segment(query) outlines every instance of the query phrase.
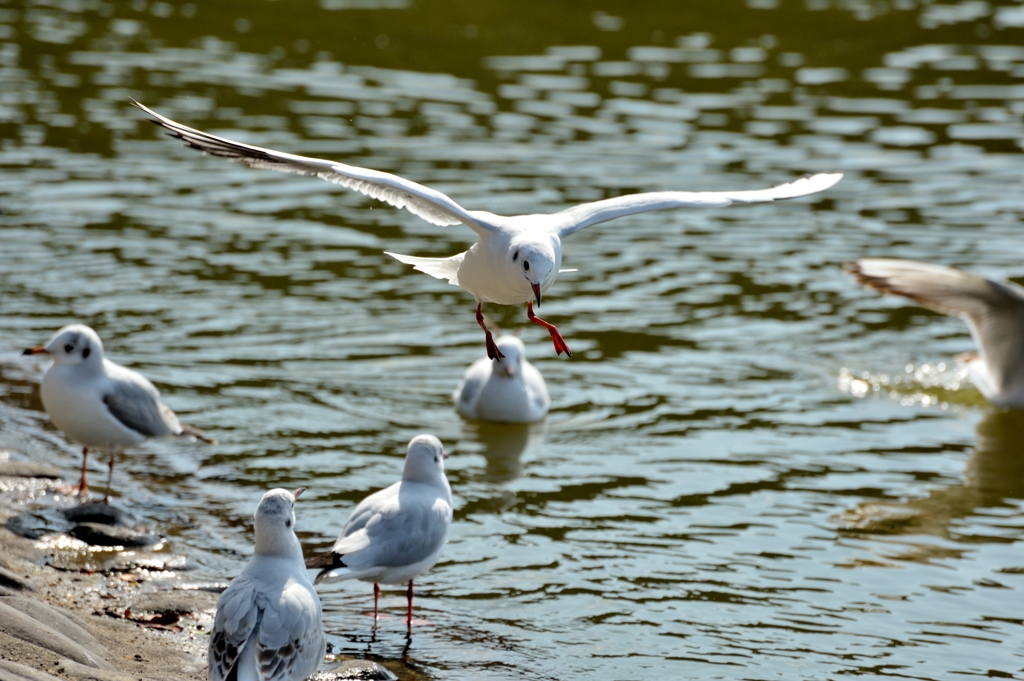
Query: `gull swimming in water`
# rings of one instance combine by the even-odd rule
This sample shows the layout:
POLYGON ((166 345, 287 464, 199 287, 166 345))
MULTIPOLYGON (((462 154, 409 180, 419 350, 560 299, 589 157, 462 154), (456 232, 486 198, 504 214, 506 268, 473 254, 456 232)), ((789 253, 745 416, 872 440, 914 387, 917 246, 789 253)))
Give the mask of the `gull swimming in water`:
POLYGON ((255 513, 255 553, 239 576, 234 579, 219 598, 208 650, 208 667, 211 681, 301 681, 315 672, 326 652, 320 600, 306 573, 301 546, 295 534, 294 501, 306 488, 300 488, 293 493, 283 489, 273 489, 264 494, 255 513))
POLYGON ((995 280, 949 267, 916 261, 878 258, 866 258, 845 264, 845 269, 861 283, 880 292, 905 297, 926 308, 960 318, 967 323, 979 353, 964 357, 972 381, 990 402, 999 407, 1024 408, 1024 288, 1008 281, 995 280))
POLYGON ((190 128, 165 117, 131 99, 132 104, 148 114, 155 123, 193 149, 255 167, 317 177, 409 211, 432 224, 442 226, 462 224, 475 231, 478 241, 466 251, 447 258, 426 258, 387 252, 390 256, 436 278, 448 281, 472 294, 477 302, 476 320, 484 331, 488 357, 494 359, 502 356, 485 324, 481 305, 485 302, 507 305, 527 304, 527 318, 548 330, 557 354, 572 353, 555 326, 535 315, 533 305, 540 306, 542 295, 554 282, 561 270, 562 239, 584 228, 621 217, 645 212, 684 208, 721 207, 736 203, 758 203, 801 197, 826 190, 843 178, 841 173, 820 173, 764 190, 701 192, 668 191, 633 194, 579 205, 555 213, 503 216, 484 211, 468 211, 443 193, 392 174, 331 161, 300 156, 240 143, 190 128))
POLYGON ((446 542, 453 514, 451 490, 444 472, 444 461, 447 457, 439 439, 432 435, 419 435, 410 441, 401 480, 365 498, 351 514, 331 551, 306 561, 306 568, 321 570, 314 581, 356 579, 374 583, 374 622, 378 619, 379 584, 407 584, 407 625, 412 625, 413 580, 436 564, 446 542))
POLYGON ((139 373, 105 359, 101 339, 92 328, 77 323, 60 328, 45 345, 24 350, 23 355, 46 354, 54 360, 44 374, 41 387, 42 402, 53 423, 71 440, 83 446, 79 496, 87 495, 86 467, 89 448, 109 453, 107 489, 104 501, 108 500, 116 454, 149 438, 173 435, 190 437, 212 443, 217 443, 198 429, 181 423, 172 410, 160 401, 160 393, 152 383, 139 373))
POLYGON ((501 357, 496 359, 482 358, 474 362, 466 371, 460 383, 452 394, 458 412, 468 419, 509 423, 528 423, 540 420, 547 414, 550 404, 550 400, 544 379, 538 370, 526 360, 524 343, 515 335, 502 335, 496 341, 501 357))

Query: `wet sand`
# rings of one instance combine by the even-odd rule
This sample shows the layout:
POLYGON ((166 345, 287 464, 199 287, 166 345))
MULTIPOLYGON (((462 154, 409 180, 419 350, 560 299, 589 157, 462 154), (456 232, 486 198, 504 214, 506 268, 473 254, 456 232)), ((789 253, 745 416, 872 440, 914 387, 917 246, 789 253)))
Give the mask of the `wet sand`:
MULTIPOLYGON (((176 680, 205 679, 205 637, 217 599, 216 585, 201 586, 182 577, 177 568, 187 566, 185 558, 159 551, 162 541, 146 548, 93 547, 65 533, 44 533, 34 540, 18 535, 8 527, 24 530, 24 514, 75 506, 73 501, 57 493, 63 484, 52 467, 16 461, 0 461, 0 680, 67 678, 124 681, 129 679, 176 680)), ((72 528, 103 523, 80 523, 72 528)))
MULTIPOLYGON (((87 681, 185 681, 207 679, 206 662, 207 639, 219 594, 227 584, 197 581, 188 557, 168 552, 158 529, 135 524, 131 513, 119 505, 77 504, 54 467, 18 459, 18 454, 0 450, 0 681, 43 681, 54 678, 87 681)), ((320 680, 399 678, 374 662, 345 659, 340 666, 328 659, 314 678, 320 680)))

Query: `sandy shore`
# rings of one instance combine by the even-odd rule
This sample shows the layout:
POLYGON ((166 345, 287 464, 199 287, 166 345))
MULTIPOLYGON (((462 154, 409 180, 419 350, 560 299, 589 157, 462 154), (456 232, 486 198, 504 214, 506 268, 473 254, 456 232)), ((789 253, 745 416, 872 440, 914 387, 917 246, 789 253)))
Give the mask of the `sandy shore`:
MULTIPOLYGON (((0 681, 43 681, 57 678, 90 681, 184 681, 206 679, 206 649, 216 601, 225 584, 204 583, 193 578, 187 557, 163 551, 163 541, 156 530, 133 525, 125 511, 99 504, 80 505, 61 495, 60 472, 48 465, 27 462, 16 453, 0 451, 0 681)), ((315 679, 397 679, 395 675, 377 663, 346 659, 339 668, 336 662, 325 662, 315 679)))
MULTIPOLYGON (((205 658, 206 632, 217 600, 217 584, 202 588, 180 577, 178 568, 185 565, 184 557, 152 551, 160 547, 159 540, 147 548, 96 547, 70 534, 45 532, 43 527, 27 528, 26 520, 39 520, 41 513, 55 513, 64 506, 74 508, 73 500, 63 500, 54 491, 62 484, 57 471, 46 465, 9 460, 0 462, 0 681, 63 678, 109 681, 206 679, 205 658), (42 533, 34 539, 20 536, 10 528, 29 534, 42 533)), ((105 524, 68 521, 68 529, 94 542, 101 539, 87 534, 89 528, 105 524)), ((157 536, 134 528, 117 528, 114 533, 128 529, 124 541, 150 541, 157 536)))

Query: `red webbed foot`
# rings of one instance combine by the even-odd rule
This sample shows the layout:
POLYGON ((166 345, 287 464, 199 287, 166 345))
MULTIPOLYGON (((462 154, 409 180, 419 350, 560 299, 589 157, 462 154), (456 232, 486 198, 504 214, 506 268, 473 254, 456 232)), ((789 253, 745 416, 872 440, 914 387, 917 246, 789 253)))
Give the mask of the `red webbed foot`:
POLYGON ((476 315, 476 319, 481 328, 485 331, 485 343, 487 354, 489 359, 501 359, 505 357, 498 348, 494 340, 491 332, 487 326, 482 311, 482 302, 478 302, 476 315))
POLYGON ((548 331, 558 356, 564 351, 568 357, 572 357, 572 353, 567 344, 562 337, 556 326, 538 317, 534 314, 532 302, 528 302, 528 317, 531 322, 541 325, 548 331))

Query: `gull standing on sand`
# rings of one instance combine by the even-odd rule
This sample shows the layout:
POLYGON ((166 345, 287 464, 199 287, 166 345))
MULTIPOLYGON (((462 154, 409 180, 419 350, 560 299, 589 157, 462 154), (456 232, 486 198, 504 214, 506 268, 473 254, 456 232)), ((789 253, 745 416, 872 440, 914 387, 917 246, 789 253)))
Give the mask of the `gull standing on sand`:
POLYGON ((59 329, 47 344, 24 350, 23 355, 48 354, 53 361, 44 374, 41 387, 42 402, 54 425, 65 433, 69 439, 83 446, 79 496, 87 495, 86 469, 88 450, 92 448, 109 454, 107 489, 104 501, 109 499, 115 455, 150 438, 170 435, 190 437, 212 443, 217 443, 198 429, 181 423, 172 410, 160 401, 160 393, 151 382, 139 373, 105 359, 101 340, 92 328, 78 323, 59 329))
POLYGON ((365 498, 351 514, 331 551, 311 559, 306 564, 307 568, 321 570, 314 581, 318 583, 325 579, 356 579, 374 583, 374 622, 378 619, 379 584, 407 584, 407 626, 412 625, 413 580, 436 564, 446 542, 453 514, 451 490, 444 472, 444 461, 447 457, 438 437, 424 434, 413 438, 409 443, 401 480, 365 498))
POLYGON ((527 304, 528 319, 548 330, 557 354, 572 354, 555 326, 535 316, 533 304, 540 306, 543 293, 552 285, 560 272, 563 238, 586 227, 633 214, 679 208, 722 207, 734 203, 758 203, 799 197, 827 190, 843 178, 841 173, 821 173, 764 190, 712 192, 665 191, 629 195, 583 204, 551 214, 503 216, 484 211, 468 211, 441 192, 389 173, 266 149, 221 138, 177 123, 132 100, 132 104, 152 117, 152 121, 193 149, 255 167, 306 175, 314 175, 410 212, 439 227, 462 223, 477 233, 478 241, 466 251, 447 258, 425 258, 386 252, 392 257, 438 279, 443 279, 471 293, 477 301, 476 320, 484 331, 488 358, 502 356, 485 324, 481 306, 485 302, 507 305, 527 304))
POLYGON ((524 343, 515 335, 502 335, 496 342, 501 358, 496 359, 482 358, 473 363, 466 371, 461 382, 452 394, 458 412, 468 419, 509 423, 530 423, 542 419, 548 412, 550 401, 545 381, 539 371, 526 359, 524 343))
POLYGON ((966 362, 972 381, 989 401, 1000 407, 1024 408, 1024 288, 1010 282, 988 279, 982 276, 939 265, 906 260, 875 258, 868 258, 845 264, 845 269, 861 283, 880 292, 905 297, 925 307, 941 313, 958 317, 965 321, 980 352, 963 358, 966 362))
POLYGON ((212 681, 299 681, 313 674, 323 659, 326 651, 320 600, 305 571, 302 550, 295 532, 294 502, 306 488, 299 488, 293 493, 283 489, 273 489, 264 494, 255 513, 255 553, 239 576, 233 580, 218 600, 208 651, 208 669, 212 681))

